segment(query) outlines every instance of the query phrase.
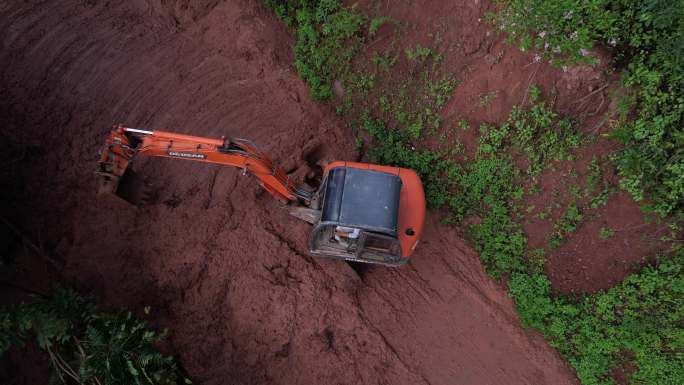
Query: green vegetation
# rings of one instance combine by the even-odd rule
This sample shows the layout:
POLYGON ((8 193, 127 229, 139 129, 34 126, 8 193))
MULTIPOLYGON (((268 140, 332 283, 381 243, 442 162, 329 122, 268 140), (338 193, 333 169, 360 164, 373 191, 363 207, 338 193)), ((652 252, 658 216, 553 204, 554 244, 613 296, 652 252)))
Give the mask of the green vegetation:
POLYGON ((598 158, 594 157, 588 167, 588 171, 585 188, 584 187, 583 197, 590 198, 588 206, 593 209, 596 209, 606 205, 609 198, 612 194, 616 192, 616 188, 603 178, 603 163, 598 158))
MULTIPOLYGON (((610 369, 619 364, 624 351, 632 353, 637 369, 632 377, 633 383, 656 384, 677 384, 684 380, 684 341, 680 323, 684 314, 684 268, 682 256, 629 277, 621 285, 609 291, 575 299, 551 296, 549 280, 542 271, 545 259, 543 249, 525 251, 525 237, 519 225, 513 220, 514 204, 523 194, 518 182, 525 173, 514 166, 511 154, 520 153, 528 155, 531 159, 527 174, 534 175, 550 162, 570 158, 569 150, 580 142, 566 121, 546 111, 546 107, 538 103, 528 109, 516 108, 507 122, 497 127, 483 126, 477 156, 472 162, 457 166, 438 153, 412 150, 390 131, 377 122, 366 127, 378 142, 374 153, 381 161, 414 168, 424 177, 432 206, 446 206, 453 210, 455 221, 472 214, 482 217, 482 223, 470 227, 483 262, 494 277, 508 277, 509 289, 516 302, 521 318, 525 325, 539 329, 555 348, 564 354, 576 370, 583 384, 611 384, 610 369)), ((555 229, 555 235, 561 239, 576 229, 583 216, 576 204, 571 204, 555 229)))
POLYGON ((610 238, 615 235, 615 230, 612 229, 608 227, 603 227, 600 229, 599 236, 600 238, 605 240, 610 238))
POLYGON ((571 121, 556 114, 545 102, 540 100, 541 92, 537 87, 530 87, 529 97, 531 105, 529 109, 514 107, 511 112, 508 121, 497 128, 493 128, 488 132, 482 133, 488 136, 482 144, 484 151, 490 152, 507 149, 511 147, 519 153, 526 156, 529 162, 527 174, 531 176, 537 176, 548 163, 555 161, 568 160, 572 159, 570 150, 580 145, 580 136, 573 131, 571 121))
MULTIPOLYGON (((350 51, 362 56, 340 66, 340 62, 321 60, 322 65, 334 68, 310 68, 330 85, 332 79, 344 79, 346 99, 337 108, 354 127, 362 127, 372 138, 369 154, 375 161, 415 169, 424 182, 429 207, 443 208, 452 213, 448 221, 458 223, 473 216, 481 219, 468 227, 488 273, 507 282, 524 325, 540 330, 576 370, 583 385, 607 385, 613 383, 609 372, 625 359, 634 364, 633 384, 684 384, 684 253, 674 253, 670 258, 631 276, 610 291, 576 297, 552 295, 549 280, 544 272, 545 249, 527 249, 526 237, 518 221, 526 192, 531 195, 539 191, 538 177, 544 169, 559 162, 573 160, 573 149, 584 143, 572 121, 555 114, 553 106, 542 100, 540 89, 530 87, 530 106, 513 108, 506 122, 498 125, 482 125, 474 157, 462 156, 464 146, 452 137, 451 125, 443 128, 439 111, 448 101, 457 82, 453 76, 440 70, 441 55, 437 47, 395 46, 385 52, 364 52, 354 42, 365 41, 363 35, 352 34, 340 46, 358 48, 350 51), (392 81, 390 74, 396 63, 405 59, 414 76, 392 81), (439 130, 437 150, 421 147, 421 140, 439 130), (373 79, 373 85, 361 86, 364 83, 351 80, 358 76, 373 79)), ((500 17, 492 18, 525 48, 535 47, 560 64, 592 60, 588 50, 593 42, 606 41, 611 46, 610 33, 614 33, 617 48, 624 53, 618 58, 628 66, 627 84, 642 87, 622 102, 623 119, 615 137, 622 137, 627 146, 614 160, 625 182, 624 186, 637 198, 650 196, 655 204, 653 211, 663 214, 681 212, 684 171, 680 111, 684 111, 684 102, 674 97, 681 88, 681 78, 672 76, 672 72, 657 72, 671 65, 654 61, 659 47, 682 40, 682 34, 673 33, 672 41, 650 37, 643 42, 625 37, 663 22, 654 17, 654 9, 677 10, 663 1, 607 1, 578 2, 569 0, 506 0, 500 17), (636 108, 638 121, 629 122, 624 119, 636 108), (592 22, 603 23, 599 29, 592 22)), ((574 199, 553 229, 559 241, 575 230, 585 214, 581 210, 605 205, 614 188, 603 179, 603 158, 590 163, 585 188, 576 186, 568 191, 574 199), (588 207, 579 207, 580 200, 587 202, 588 207)), ((355 12, 330 5, 325 1, 300 4, 300 9, 315 9, 325 3, 335 12, 355 12)), ((463 118, 456 127, 468 131, 471 127, 463 118)), ((537 215, 548 217, 553 207, 547 207, 537 215)), ((600 237, 612 236, 612 229, 602 229, 600 237)), ((378 29, 371 26, 359 30, 371 34, 378 29)), ((673 61, 684 56, 668 55, 663 61, 673 61)), ((327 21, 321 21, 313 27, 320 32, 327 21)), ((658 35, 672 28, 656 29, 658 35)), ((298 31, 306 25, 296 24, 298 31)), ((328 45, 320 40, 316 46, 328 45)))
POLYGON ((187 384, 192 383, 182 372, 175 360, 171 357, 163 355, 154 346, 164 338, 165 333, 159 333, 148 328, 144 322, 138 320, 129 312, 111 314, 98 312, 93 303, 70 290, 59 288, 47 298, 42 298, 30 303, 13 306, 0 311, 0 354, 13 346, 20 346, 29 340, 35 340, 40 348, 48 354, 52 371, 54 383, 103 384, 187 384))
POLYGON ((376 66, 384 70, 384 72, 388 73, 392 67, 393 67, 397 60, 397 56, 393 56, 390 51, 383 54, 379 54, 377 53, 373 56, 372 61, 376 66))
POLYGON ((513 211, 512 201, 523 197, 523 189, 520 183, 521 171, 514 166, 513 154, 528 155, 530 162, 527 172, 532 175, 538 174, 546 163, 570 158, 569 150, 579 143, 579 136, 571 131, 570 123, 548 109, 544 103, 537 100, 539 92, 534 88, 530 100, 534 103, 530 108, 515 108, 511 113, 508 121, 499 126, 483 125, 480 129, 481 135, 476 156, 472 162, 460 165, 450 161, 447 152, 414 150, 408 144, 407 136, 398 131, 388 129, 382 122, 367 120, 363 127, 376 139, 376 146, 370 152, 381 162, 398 165, 415 169, 423 178, 430 207, 448 207, 453 211, 454 220, 459 221, 468 216, 475 215, 483 218, 483 223, 472 227, 472 233, 477 243, 481 258, 493 276, 499 277, 522 266, 521 262, 525 247, 525 237, 520 227, 512 218, 513 211))
POLYGON ((546 262, 546 254, 544 249, 540 248, 534 249, 529 249, 526 255, 526 260, 531 272, 543 274, 546 262))
POLYGON ((347 78, 345 82, 348 91, 345 97, 344 104, 356 107, 351 109, 346 117, 356 125, 366 126, 374 124, 366 122, 370 118, 380 121, 382 125, 395 131, 395 136, 400 136, 403 142, 420 139, 428 135, 435 135, 443 123, 438 112, 450 99, 451 93, 457 84, 457 80, 452 76, 441 71, 440 62, 441 58, 437 55, 427 54, 422 60, 413 64, 419 74, 419 78, 393 79, 389 70, 398 61, 410 62, 414 59, 398 57, 391 50, 381 55, 374 53, 370 60, 374 63, 380 63, 373 74, 383 86, 384 91, 370 90, 379 94, 376 99, 378 103, 370 103, 366 93, 347 78), (360 115, 353 110, 362 110, 360 115))
POLYGON ((589 164, 587 168, 587 176, 584 194, 585 196, 589 196, 593 192, 595 191, 599 184, 603 179, 601 166, 598 159, 595 155, 589 164))
POLYGON ((414 61, 416 60, 423 61, 434 54, 432 50, 427 47, 423 47, 419 44, 417 44, 414 49, 406 48, 405 52, 408 59, 414 61))
MULTIPOLYGON (((624 69, 623 84, 631 89, 629 94, 621 99, 618 108, 620 119, 610 136, 626 146, 612 157, 621 177, 620 185, 638 201, 646 201, 645 209, 662 217, 673 216, 676 222, 684 219, 684 68, 684 3, 680 1, 650 0, 608 0, 584 2, 569 0, 502 0, 502 11, 492 19, 525 49, 534 48, 558 64, 594 62, 590 49, 597 44, 613 48, 616 66, 624 69)), ((675 257, 627 278, 623 283, 607 292, 581 298, 577 301, 549 297, 548 279, 542 275, 514 274, 509 286, 525 323, 542 331, 555 347, 569 358, 583 384, 610 384, 609 370, 628 356, 636 368, 629 381, 634 384, 684 384, 684 342, 682 327, 684 303, 683 257, 680 248, 675 257)), ((594 208, 604 205, 614 189, 605 182, 600 187, 601 171, 598 160, 594 159, 590 166, 585 195, 591 197, 589 207, 594 208)), ((581 219, 580 211, 570 210, 556 229, 571 229, 574 218, 581 219)), ((614 229, 602 228, 598 237, 606 240, 614 235, 614 229)), ((679 227, 673 222, 671 227, 677 232, 679 227)))
MULTIPOLYGON (((332 86, 333 82, 349 73, 353 57, 362 46, 364 41, 364 31, 362 27, 368 23, 367 19, 352 9, 342 8, 337 0, 322 0, 318 1, 292 0, 281 1, 275 0, 266 0, 266 2, 287 24, 296 28, 297 41, 295 45, 295 66, 299 74, 311 87, 312 95, 315 99, 324 100, 329 99, 332 95, 332 86)), ((369 27, 371 32, 378 29, 380 21, 376 19, 369 27)))
POLYGON ((498 91, 493 91, 488 93, 487 93, 480 96, 479 100, 479 104, 481 107, 485 107, 490 105, 494 99, 498 96, 498 91))
POLYGON ((525 49, 534 47, 546 56, 559 63, 592 62, 591 48, 597 45, 613 47, 616 67, 624 68, 623 84, 632 88, 632 94, 624 97, 620 104, 623 119, 633 109, 636 114, 635 120, 623 120, 612 133, 613 138, 625 145, 624 149, 615 155, 613 159, 622 178, 619 184, 638 201, 647 201, 645 208, 661 217, 672 215, 684 220, 684 2, 680 0, 607 0, 580 2, 572 0, 502 0, 503 11, 492 17, 495 23, 504 30, 525 49))
MULTIPOLYGON (((497 127, 483 126, 476 158, 471 162, 459 166, 445 159, 443 154, 426 151, 414 151, 403 142, 401 137, 378 122, 371 122, 365 127, 378 142, 372 153, 381 161, 413 168, 420 172, 425 182, 432 207, 450 207, 457 221, 469 215, 482 216, 482 223, 470 227, 484 265, 494 277, 508 277, 509 288, 524 324, 540 330, 555 348, 567 357, 583 384, 611 384, 610 370, 621 362, 623 352, 633 353, 636 370, 632 377, 633 383, 654 384, 679 384, 684 380, 684 337, 681 327, 684 308, 684 257, 680 256, 627 278, 623 283, 609 291, 575 299, 551 296, 549 281, 543 271, 545 256, 543 248, 525 251, 526 241, 520 226, 513 220, 514 204, 523 195, 519 182, 523 174, 535 175, 552 161, 570 159, 570 149, 578 145, 580 139, 567 121, 549 112, 540 101, 528 109, 516 108, 505 123, 497 127), (528 156, 530 166, 525 173, 514 166, 511 154, 524 154, 528 156)), ((554 236, 560 241, 575 229, 584 216, 576 204, 571 204, 555 228, 554 236)), ((595 187, 600 186, 598 172, 594 171, 589 178, 595 178, 595 187)), ((602 231, 602 238, 612 234, 612 229, 602 231)))
POLYGON ((566 211, 554 227, 554 232, 549 240, 550 245, 555 248, 560 246, 567 235, 575 231, 583 218, 583 215, 578 207, 574 202, 568 206, 566 211))
MULTIPOLYGON (((519 313, 524 323, 541 331, 555 348, 564 354, 575 368, 583 384, 611 384, 609 371, 621 361, 621 353, 627 351, 634 355, 637 368, 632 377, 633 383, 654 384, 677 384, 684 380, 684 341, 680 323, 684 314, 684 257, 680 256, 671 261, 664 260, 658 267, 649 268, 626 279, 622 284, 606 293, 600 293, 575 299, 551 296, 549 279, 543 274, 544 253, 539 249, 524 252, 524 236, 510 216, 512 204, 520 197, 515 187, 497 189, 494 195, 480 188, 474 190, 488 206, 488 212, 482 224, 473 229, 483 262, 494 276, 508 276, 510 293, 516 301, 519 313)), ((530 119, 523 124, 510 124, 519 120, 521 113, 513 111, 507 123, 482 133, 479 153, 496 154, 502 162, 497 165, 497 175, 512 175, 510 162, 506 162, 506 153, 512 151, 503 147, 505 143, 524 149, 526 141, 519 140, 531 136, 526 134, 528 127, 540 128, 531 137, 547 137, 547 130, 569 127, 564 124, 539 124, 546 114, 520 110, 530 119)), ((560 142, 553 140, 543 158, 533 151, 522 151, 546 165, 550 160, 567 158, 569 150, 578 140, 569 132, 559 136, 572 139, 560 142)), ((555 235, 564 236, 574 230, 583 217, 577 205, 571 204, 555 228, 555 235)), ((514 179, 500 177, 510 187, 514 179)), ((477 159, 471 166, 477 171, 480 167, 477 159)), ((482 174, 475 177, 492 184, 482 174)))
POLYGON ((369 36, 374 36, 377 32, 378 29, 384 24, 390 21, 391 19, 385 16, 375 18, 371 19, 369 27, 369 36))
POLYGON ((656 267, 647 267, 642 272, 629 276, 620 284, 604 293, 584 296, 574 300, 551 296, 549 280, 542 274, 513 273, 509 282, 509 289, 516 302, 521 318, 526 325, 540 330, 551 344, 565 356, 576 370, 581 382, 586 385, 604 385, 613 383, 608 372, 619 363, 625 352, 631 352, 636 369, 631 378, 631 384, 647 384, 672 385, 684 383, 684 329, 680 326, 684 315, 684 258, 681 254, 670 260, 664 260, 656 267))

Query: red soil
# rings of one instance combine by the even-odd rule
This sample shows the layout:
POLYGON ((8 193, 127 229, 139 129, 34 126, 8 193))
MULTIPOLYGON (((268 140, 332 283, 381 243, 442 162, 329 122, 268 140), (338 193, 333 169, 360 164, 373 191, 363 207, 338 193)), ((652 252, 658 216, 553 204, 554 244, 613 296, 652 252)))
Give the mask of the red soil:
POLYGON ((307 89, 293 70, 289 32, 258 1, 128 2, 62 1, 7 2, 0 7, 0 53, 3 141, 22 155, 20 167, 12 168, 4 181, 2 214, 32 234, 40 234, 43 245, 66 259, 65 274, 71 283, 96 294, 106 308, 140 309, 152 304, 154 321, 171 329, 170 341, 190 375, 200 383, 358 384, 363 383, 412 384, 576 384, 573 373, 537 333, 522 329, 506 292, 487 278, 475 253, 453 231, 430 215, 425 236, 412 262, 402 269, 370 268, 358 276, 346 263, 310 258, 305 251, 308 226, 290 217, 249 178, 240 177, 238 170, 157 159, 140 159, 135 166, 156 191, 156 201, 140 208, 95 199, 94 156, 110 125, 117 122, 211 136, 232 135, 253 139, 291 172, 307 167, 306 157, 355 160, 354 139, 327 108, 309 100, 307 89))

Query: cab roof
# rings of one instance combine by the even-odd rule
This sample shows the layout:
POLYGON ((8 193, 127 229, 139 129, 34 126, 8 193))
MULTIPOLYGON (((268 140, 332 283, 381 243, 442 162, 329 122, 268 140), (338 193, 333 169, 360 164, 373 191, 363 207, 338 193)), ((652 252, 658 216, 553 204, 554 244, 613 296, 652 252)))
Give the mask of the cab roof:
POLYGON ((321 222, 335 225, 361 228, 366 230, 384 233, 393 237, 397 237, 399 202, 402 182, 399 176, 385 172, 347 167, 337 167, 329 171, 326 181, 325 192, 322 210, 321 222))

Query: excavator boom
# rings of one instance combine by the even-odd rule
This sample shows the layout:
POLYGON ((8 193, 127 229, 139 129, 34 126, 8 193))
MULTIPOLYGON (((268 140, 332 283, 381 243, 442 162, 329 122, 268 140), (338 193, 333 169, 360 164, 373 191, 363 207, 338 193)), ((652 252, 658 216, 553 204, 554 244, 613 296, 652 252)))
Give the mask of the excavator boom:
POLYGON ((232 166, 242 169, 244 173, 251 173, 257 178, 261 186, 277 199, 285 203, 295 201, 306 203, 311 199, 311 193, 295 185, 294 181, 265 154, 249 141, 242 139, 214 139, 155 130, 150 131, 119 126, 112 130, 100 155, 98 172, 102 177, 101 192, 115 192, 119 182, 134 157, 138 154, 161 157, 167 157, 232 166))

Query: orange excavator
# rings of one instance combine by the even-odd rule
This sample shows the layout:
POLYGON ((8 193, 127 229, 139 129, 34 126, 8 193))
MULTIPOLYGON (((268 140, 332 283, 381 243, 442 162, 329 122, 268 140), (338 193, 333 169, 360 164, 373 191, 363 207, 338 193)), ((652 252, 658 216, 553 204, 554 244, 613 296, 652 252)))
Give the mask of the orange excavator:
POLYGON ((369 263, 397 266, 405 264, 414 250, 422 234, 426 209, 424 192, 419 176, 409 169, 362 163, 338 161, 326 165, 318 190, 298 185, 267 156, 246 139, 214 139, 168 132, 137 129, 119 125, 114 127, 101 150, 97 174, 101 176, 99 193, 116 193, 122 178, 136 155, 174 158, 236 167, 255 176, 261 186, 290 209, 290 213, 312 224, 313 229, 309 238, 309 248, 312 255, 369 263))

